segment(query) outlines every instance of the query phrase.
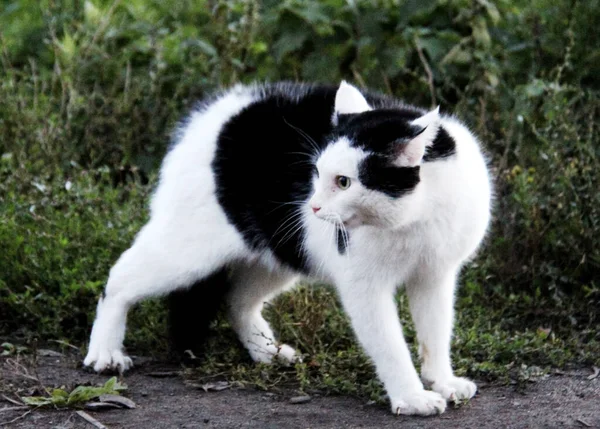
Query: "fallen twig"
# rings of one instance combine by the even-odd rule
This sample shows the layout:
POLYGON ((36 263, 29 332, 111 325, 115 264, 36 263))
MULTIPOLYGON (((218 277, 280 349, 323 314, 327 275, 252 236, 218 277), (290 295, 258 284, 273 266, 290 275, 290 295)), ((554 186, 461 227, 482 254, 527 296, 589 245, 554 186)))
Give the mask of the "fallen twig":
POLYGON ((592 380, 598 377, 600 373, 600 368, 594 366, 593 368, 592 366, 593 374, 587 377, 587 379, 591 381, 592 380))
POLYGON ((156 372, 151 372, 144 374, 147 376, 157 378, 165 378, 176 377, 181 373, 178 371, 154 371, 156 372))
POLYGON ((32 381, 39 382, 39 379, 29 374, 29 372, 26 367, 17 361, 16 359, 11 358, 6 360, 6 365, 13 374, 22 378, 24 378, 32 381))
POLYGON ((78 415, 89 423, 91 424, 95 427, 99 429, 109 429, 93 417, 87 413, 83 411, 76 411, 77 416, 78 415))
POLYGON ((7 396, 3 394, 2 396, 6 401, 11 403, 15 405, 22 406, 23 404, 22 402, 18 401, 7 396))
POLYGON ((22 406, 8 407, 7 407, 0 409, 0 413, 4 412, 22 410, 28 409, 31 407, 24 405, 20 405, 22 406))
POLYGON ((580 418, 579 417, 576 421, 581 424, 587 427, 592 427, 589 423, 584 420, 580 418))
POLYGON ((31 413, 34 409, 30 409, 23 414, 9 421, 0 423, 0 427, 8 426, 8 425, 13 423, 19 420, 24 418, 31 413))
POLYGON ((54 342, 62 345, 67 346, 79 352, 80 352, 80 348, 77 347, 65 341, 61 340, 51 340, 49 341, 54 342))

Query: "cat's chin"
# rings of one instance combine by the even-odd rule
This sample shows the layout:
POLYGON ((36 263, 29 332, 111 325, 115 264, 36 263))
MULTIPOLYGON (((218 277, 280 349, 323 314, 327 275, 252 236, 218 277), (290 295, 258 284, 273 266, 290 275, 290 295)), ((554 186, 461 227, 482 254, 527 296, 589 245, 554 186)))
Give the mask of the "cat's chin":
POLYGON ((343 221, 344 226, 347 228, 354 228, 363 225, 363 221, 356 215, 352 215, 347 219, 343 221))

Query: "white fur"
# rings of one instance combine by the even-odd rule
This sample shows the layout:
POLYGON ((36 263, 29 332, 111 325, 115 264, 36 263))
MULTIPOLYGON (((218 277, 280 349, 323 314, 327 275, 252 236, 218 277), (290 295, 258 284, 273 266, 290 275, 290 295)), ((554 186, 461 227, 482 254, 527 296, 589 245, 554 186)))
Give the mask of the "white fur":
MULTIPOLYGON (((389 396, 393 413, 426 415, 444 412, 446 401, 473 397, 477 388, 471 381, 454 376, 450 359, 454 296, 457 276, 463 264, 473 255, 483 238, 490 219, 491 188, 485 162, 475 137, 454 118, 439 115, 437 110, 420 119, 436 130, 442 125, 456 141, 456 155, 441 161, 421 164, 421 182, 411 194, 395 199, 362 187, 358 179, 357 164, 366 154, 361 150, 352 148, 345 138, 331 145, 316 162, 320 177, 314 181, 315 193, 301 210, 307 232, 304 244, 314 268, 313 277, 332 283, 336 286, 357 338, 373 361, 389 396), (421 377, 434 391, 426 390, 412 363, 394 302, 396 287, 405 284, 423 361, 421 377), (336 244, 336 225, 341 223, 351 232, 347 252, 339 254, 336 244), (349 176, 352 185, 344 191, 336 187, 335 177, 339 175, 349 176), (310 206, 322 208, 316 214, 310 206)), ((127 369, 132 361, 121 352, 127 308, 146 297, 166 293, 211 273, 218 267, 238 261, 234 267, 234 286, 229 298, 232 325, 255 361, 269 362, 275 355, 291 362, 299 357, 289 346, 279 344, 261 313, 263 303, 290 286, 295 273, 283 268, 269 252, 258 254, 249 250, 216 201, 211 165, 218 130, 230 116, 249 104, 260 93, 237 87, 193 117, 181 140, 164 160, 160 183, 152 202, 151 219, 111 271, 104 299, 100 300, 85 364, 99 371, 109 368, 127 369)), ((342 84, 336 102, 336 112, 348 112, 369 108, 356 88, 342 84)), ((407 157, 411 165, 421 162, 423 151, 407 157)), ((431 130, 418 142, 425 150, 431 130)))
POLYGON ((332 120, 333 124, 337 126, 338 116, 340 114, 356 114, 371 110, 371 108, 358 89, 344 81, 342 81, 336 94, 334 106, 334 112, 332 120))

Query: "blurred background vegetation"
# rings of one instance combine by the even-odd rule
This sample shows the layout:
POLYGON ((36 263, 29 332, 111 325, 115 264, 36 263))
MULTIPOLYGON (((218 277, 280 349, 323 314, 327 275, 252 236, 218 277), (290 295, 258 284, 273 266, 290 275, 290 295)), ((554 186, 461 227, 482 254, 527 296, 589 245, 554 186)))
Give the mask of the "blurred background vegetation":
MULTIPOLYGON (((336 83, 343 78, 425 107, 436 104, 466 121, 486 146, 496 186, 495 223, 479 257, 463 272, 459 301, 455 354, 459 371, 478 377, 500 378, 514 368, 563 366, 570 363, 598 365, 600 353, 598 309, 600 305, 600 176, 598 158, 600 151, 600 0, 122 0, 0 0, 0 338, 27 343, 61 339, 83 347, 91 325, 96 300, 111 266, 145 221, 147 203, 174 126, 199 99, 214 89, 238 82, 294 80, 336 83)), ((311 290, 305 288, 279 299, 269 311, 282 337, 313 357, 309 365, 297 366, 296 379, 350 393, 371 382, 357 368, 371 369, 356 346, 332 290, 323 287, 311 290)), ((164 351, 164 315, 160 301, 151 301, 133 313, 127 346, 141 353, 164 351)), ((239 375, 251 370, 223 321, 213 363, 228 361, 239 375)), ((403 294, 398 296, 401 310, 406 317, 403 294)), ((414 335, 407 321, 407 336, 414 335)))

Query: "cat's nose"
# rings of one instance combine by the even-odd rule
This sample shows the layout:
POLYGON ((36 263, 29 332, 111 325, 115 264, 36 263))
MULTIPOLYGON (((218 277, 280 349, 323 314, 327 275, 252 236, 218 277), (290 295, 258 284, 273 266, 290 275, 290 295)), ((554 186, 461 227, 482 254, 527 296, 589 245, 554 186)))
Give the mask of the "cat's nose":
POLYGON ((321 207, 311 206, 313 207, 311 207, 314 213, 317 213, 320 209, 321 211, 321 207))

